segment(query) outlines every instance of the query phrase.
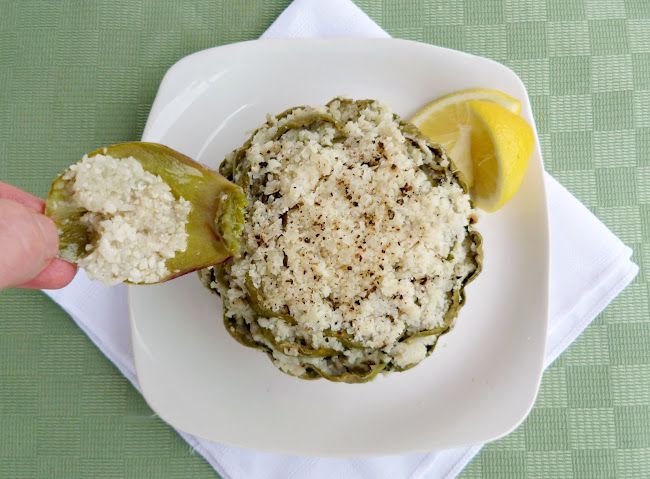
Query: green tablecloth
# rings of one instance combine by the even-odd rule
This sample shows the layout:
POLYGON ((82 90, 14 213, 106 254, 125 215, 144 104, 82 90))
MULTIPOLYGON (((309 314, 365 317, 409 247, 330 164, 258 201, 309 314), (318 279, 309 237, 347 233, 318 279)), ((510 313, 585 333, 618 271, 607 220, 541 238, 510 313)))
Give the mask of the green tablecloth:
MULTIPOLYGON (((546 373, 536 407, 523 425, 504 439, 488 445, 463 473, 464 478, 513 477, 648 477, 650 473, 650 327, 649 300, 650 232, 650 0, 457 0, 363 1, 357 3, 393 36, 433 43, 493 58, 513 68, 525 82, 531 95, 547 169, 599 216, 616 233, 635 250, 635 259, 643 268, 638 278, 546 373)), ((284 0, 262 2, 121 0, 83 1, 0 1, 0 179, 44 196, 50 179, 65 166, 96 146, 139 138, 158 84, 167 68, 178 59, 197 50, 259 36, 289 2, 284 0)), ((39 292, 7 291, 0 293, 0 478, 146 477, 208 478, 217 476, 169 427, 155 417, 139 395, 57 306, 39 292)))

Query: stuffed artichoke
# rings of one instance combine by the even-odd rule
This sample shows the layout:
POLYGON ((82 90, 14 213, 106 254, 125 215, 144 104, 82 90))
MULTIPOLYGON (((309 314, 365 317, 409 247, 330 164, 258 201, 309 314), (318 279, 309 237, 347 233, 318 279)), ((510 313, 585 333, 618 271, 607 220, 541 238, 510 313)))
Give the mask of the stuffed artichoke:
POLYGON ((274 364, 286 373, 306 379, 322 378, 351 383, 368 381, 381 372, 402 371, 416 365, 432 352, 439 337, 450 329, 464 300, 464 287, 481 271, 481 237, 472 225, 475 217, 468 193, 454 167, 441 148, 428 142, 415 127, 399 119, 385 104, 372 100, 355 101, 337 98, 321 108, 296 107, 267 120, 241 148, 229 155, 220 167, 221 174, 244 189, 248 202, 239 255, 201 272, 202 281, 222 297, 226 330, 240 343, 266 352, 274 364))

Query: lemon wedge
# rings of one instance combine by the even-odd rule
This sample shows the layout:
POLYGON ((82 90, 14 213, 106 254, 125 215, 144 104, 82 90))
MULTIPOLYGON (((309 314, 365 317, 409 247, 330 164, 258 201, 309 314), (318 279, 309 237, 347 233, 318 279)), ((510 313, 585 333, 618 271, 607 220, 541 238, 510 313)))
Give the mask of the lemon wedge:
POLYGON ((492 89, 471 89, 457 92, 441 97, 424 106, 410 119, 424 135, 443 146, 465 180, 476 206, 487 211, 495 211, 508 202, 520 187, 534 144, 534 136, 528 123, 520 117, 521 103, 506 93, 492 89))
POLYGON ((468 104, 475 121, 470 137, 473 172, 473 183, 470 189, 470 193, 477 207, 489 212, 496 211, 506 204, 520 188, 534 147, 534 137, 531 126, 521 117, 492 102, 486 101, 472 101, 468 104))

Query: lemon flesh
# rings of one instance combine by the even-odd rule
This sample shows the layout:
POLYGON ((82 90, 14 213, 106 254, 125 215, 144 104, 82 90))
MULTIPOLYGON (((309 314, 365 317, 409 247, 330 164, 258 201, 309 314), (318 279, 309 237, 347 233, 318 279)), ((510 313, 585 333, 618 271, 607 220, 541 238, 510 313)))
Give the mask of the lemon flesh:
POLYGON ((440 97, 429 103, 423 107, 412 117, 411 121, 416 124, 421 120, 425 120, 434 113, 440 111, 448 106, 476 100, 491 101, 500 105, 513 113, 518 114, 521 112, 521 102, 517 99, 509 95, 502 91, 494 89, 475 88, 457 91, 440 97))
POLYGON ((441 97, 424 106, 410 119, 424 135, 443 146, 463 177, 477 206, 487 211, 496 211, 512 198, 521 185, 534 144, 534 136, 528 123, 520 117, 521 103, 516 99, 499 90, 487 89, 471 89, 457 92, 441 97))
POLYGON ((471 101, 468 105, 475 121, 471 136, 471 155, 473 167, 473 182, 470 192, 477 206, 486 211, 493 212, 504 206, 518 191, 523 181, 534 146, 534 136, 531 127, 524 119, 494 103, 487 101, 471 101))
POLYGON ((521 111, 521 101, 499 90, 493 89, 476 88, 458 91, 441 97, 429 103, 419 110, 410 120, 414 124, 420 129, 423 134, 441 145, 452 159, 462 174, 467 185, 471 187, 474 180, 470 145, 471 133, 473 127, 472 114, 467 104, 471 101, 491 101, 516 114, 521 111))

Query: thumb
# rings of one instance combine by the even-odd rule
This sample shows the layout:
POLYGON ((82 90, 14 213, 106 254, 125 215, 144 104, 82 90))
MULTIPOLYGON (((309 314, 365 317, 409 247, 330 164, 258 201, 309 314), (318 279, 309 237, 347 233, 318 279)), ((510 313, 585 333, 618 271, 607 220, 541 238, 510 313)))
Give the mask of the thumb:
POLYGON ((10 200, 0 199, 0 289, 22 284, 36 277, 49 263, 56 255, 58 251, 58 235, 54 223, 46 216, 36 213, 20 204, 10 200))

